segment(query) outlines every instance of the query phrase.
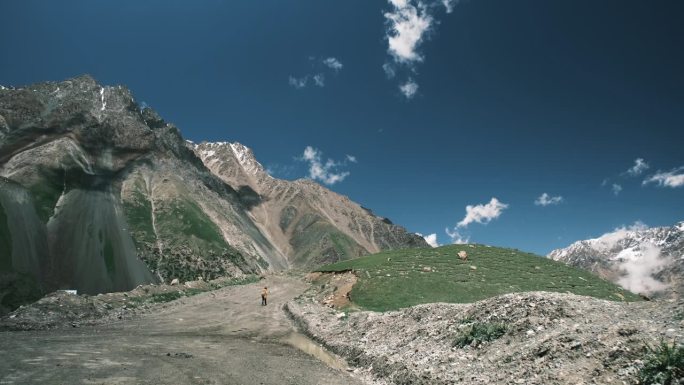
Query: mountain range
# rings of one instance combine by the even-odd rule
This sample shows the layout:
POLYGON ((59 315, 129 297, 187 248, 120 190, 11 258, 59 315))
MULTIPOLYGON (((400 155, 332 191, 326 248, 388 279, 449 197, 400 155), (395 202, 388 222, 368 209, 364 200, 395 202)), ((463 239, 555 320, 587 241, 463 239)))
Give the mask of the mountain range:
POLYGON ((548 254, 549 258, 591 271, 603 278, 610 280, 633 292, 651 296, 677 298, 684 296, 684 221, 671 226, 650 228, 641 223, 637 223, 632 226, 618 228, 597 238, 578 241, 565 248, 554 250, 548 254))
POLYGON ((233 276, 323 264, 388 249, 428 246, 424 239, 308 179, 289 181, 272 178, 245 145, 225 142, 197 144, 184 140, 178 128, 162 119, 153 109, 139 106, 128 89, 122 86, 103 86, 87 75, 60 82, 47 82, 19 88, 0 88, 0 303, 7 309, 50 290, 67 288, 90 294, 130 289, 142 283, 233 276))

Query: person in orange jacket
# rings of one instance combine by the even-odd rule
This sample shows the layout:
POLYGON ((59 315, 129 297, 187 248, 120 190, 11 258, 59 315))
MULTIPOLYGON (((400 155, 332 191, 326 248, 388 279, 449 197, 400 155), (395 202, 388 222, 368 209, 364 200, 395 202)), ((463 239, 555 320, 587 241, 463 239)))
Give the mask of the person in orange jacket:
POLYGON ((269 293, 267 286, 262 289, 261 296, 262 302, 262 306, 266 306, 267 304, 267 297, 269 293))

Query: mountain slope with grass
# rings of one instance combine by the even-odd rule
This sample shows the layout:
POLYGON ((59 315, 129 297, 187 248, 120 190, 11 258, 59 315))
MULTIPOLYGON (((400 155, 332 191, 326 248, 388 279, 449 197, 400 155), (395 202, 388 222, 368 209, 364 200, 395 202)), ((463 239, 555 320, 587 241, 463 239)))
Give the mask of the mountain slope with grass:
POLYGON ((165 121, 153 110, 139 105, 124 86, 103 86, 87 75, 65 81, 34 84, 24 88, 0 88, 0 314, 54 289, 74 289, 88 294, 129 290, 143 283, 182 281, 242 275, 341 260, 384 249, 426 245, 423 239, 364 210, 349 200, 309 181, 293 182, 293 186, 307 186, 305 195, 281 180, 277 194, 295 192, 295 196, 274 206, 275 196, 258 187, 258 194, 249 182, 233 183, 226 175, 250 171, 245 158, 219 169, 210 169, 183 138, 178 127, 165 121), (335 212, 337 220, 328 220, 330 212, 335 212))
POLYGON ((350 292, 351 301, 364 309, 380 311, 399 309, 419 304, 436 302, 469 303, 508 293, 543 291, 570 293, 618 301, 631 301, 640 300, 637 295, 585 271, 536 255, 515 250, 481 245, 451 245, 437 248, 424 248, 389 251, 321 267, 317 271, 331 273, 353 271, 358 280, 350 292), (458 253, 467 252, 467 260, 460 259, 458 253))

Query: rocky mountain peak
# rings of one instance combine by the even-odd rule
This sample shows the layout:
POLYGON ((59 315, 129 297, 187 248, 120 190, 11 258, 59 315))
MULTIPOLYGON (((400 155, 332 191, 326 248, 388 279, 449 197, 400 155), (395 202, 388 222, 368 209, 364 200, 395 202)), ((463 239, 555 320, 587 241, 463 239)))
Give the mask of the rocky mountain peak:
POLYGON ((630 290, 651 295, 660 295, 678 297, 684 295, 684 221, 671 226, 649 228, 641 222, 631 226, 618 228, 597 238, 578 241, 565 248, 554 250, 548 254, 548 258, 593 271, 602 277, 613 281, 630 290))

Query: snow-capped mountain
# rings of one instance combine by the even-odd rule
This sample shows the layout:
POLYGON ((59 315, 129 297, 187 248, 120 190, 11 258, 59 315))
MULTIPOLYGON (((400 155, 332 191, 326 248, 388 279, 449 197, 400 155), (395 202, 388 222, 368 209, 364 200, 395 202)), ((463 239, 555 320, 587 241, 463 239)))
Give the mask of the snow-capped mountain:
POLYGON ((632 226, 618 228, 597 238, 579 241, 565 248, 552 251, 548 256, 549 258, 589 270, 604 278, 611 280, 632 291, 649 295, 672 297, 681 297, 684 293, 684 221, 669 227, 650 227, 638 222, 632 226))

